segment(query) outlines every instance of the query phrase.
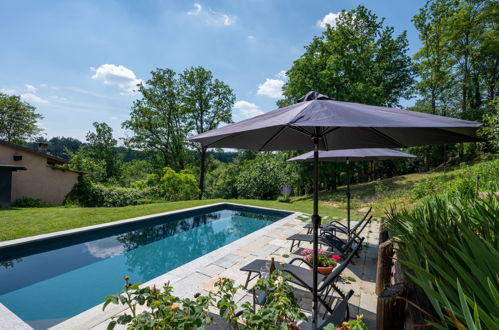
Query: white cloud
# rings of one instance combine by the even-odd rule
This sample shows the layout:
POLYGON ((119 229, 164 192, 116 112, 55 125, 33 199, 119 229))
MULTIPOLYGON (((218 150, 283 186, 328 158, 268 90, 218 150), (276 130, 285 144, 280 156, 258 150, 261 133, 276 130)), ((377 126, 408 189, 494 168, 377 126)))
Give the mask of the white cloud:
POLYGON ((256 39, 255 36, 251 35, 249 35, 246 37, 250 40, 255 40, 256 39))
POLYGON ((97 258, 103 259, 111 257, 122 254, 125 250, 125 247, 123 245, 111 238, 112 239, 101 239, 93 242, 85 243, 88 252, 93 256, 97 258))
POLYGON ((11 95, 16 94, 16 90, 14 89, 1 89, 0 92, 6 94, 11 95))
POLYGON ((202 5, 198 3, 194 3, 193 7, 195 8, 187 13, 189 15, 197 15, 201 13, 202 11, 202 5))
POLYGON ((326 29, 327 25, 331 25, 329 26, 334 27, 336 26, 336 21, 338 18, 340 14, 341 13, 335 13, 331 12, 329 13, 323 17, 323 19, 317 21, 317 26, 321 28, 326 29))
POLYGON ((209 8, 205 10, 200 3, 196 2, 193 5, 193 9, 187 12, 187 15, 192 16, 198 16, 202 18, 207 24, 212 25, 219 25, 228 26, 234 24, 236 20, 236 16, 223 13, 215 11, 209 8))
POLYGON ((282 93, 282 88, 285 82, 281 79, 271 79, 267 78, 265 82, 261 84, 259 84, 257 94, 259 95, 263 95, 272 98, 279 98, 283 96, 282 93))
POLYGON ((259 108, 256 104, 246 101, 237 101, 234 105, 234 109, 238 110, 238 115, 240 115, 240 117, 247 118, 253 117, 258 115, 263 114, 263 111, 259 109, 259 108))
POLYGON ((283 80, 287 79, 286 72, 285 70, 281 70, 280 72, 276 74, 276 77, 282 80, 283 80))
POLYGON ((36 93, 37 89, 37 88, 32 85, 28 84, 25 84, 25 87, 28 93, 36 93))
POLYGON ((47 104, 50 103, 49 101, 35 94, 31 93, 23 93, 25 94, 21 94, 21 99, 29 103, 47 104))
POLYGON ((67 101, 67 98, 58 96, 56 95, 51 95, 50 97, 55 100, 60 101, 67 101))
POLYGON ((96 72, 91 78, 97 80, 101 80, 107 85, 114 85, 125 91, 129 93, 137 89, 137 85, 143 81, 138 79, 133 71, 121 65, 107 64, 103 64, 96 69, 92 68, 90 69, 96 72))

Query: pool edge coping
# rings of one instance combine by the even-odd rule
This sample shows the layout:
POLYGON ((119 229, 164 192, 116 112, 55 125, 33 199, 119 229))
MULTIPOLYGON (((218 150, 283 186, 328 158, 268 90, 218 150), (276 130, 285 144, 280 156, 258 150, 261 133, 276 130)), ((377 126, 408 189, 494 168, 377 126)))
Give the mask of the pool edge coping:
MULTIPOLYGON (((231 202, 219 202, 216 203, 152 214, 94 225, 32 236, 6 241, 0 242, 0 249, 10 247, 22 246, 24 244, 55 238, 78 233, 82 233, 139 221, 148 220, 152 218, 158 217, 223 205, 231 205, 250 208, 291 213, 290 214, 272 224, 258 230, 240 238, 237 240, 219 248, 148 281, 142 284, 145 286, 154 285, 161 288, 163 283, 169 280, 168 276, 173 272, 178 272, 184 268, 188 269, 194 265, 199 268, 201 263, 206 263, 207 257, 219 259, 240 247, 239 245, 252 238, 282 225, 296 218, 301 212, 235 203, 231 202)), ((110 305, 106 311, 102 311, 103 302, 49 328, 54 330, 59 329, 90 329, 101 324, 115 315, 127 309, 127 306, 115 305, 110 305), (81 326, 83 322, 86 326, 81 326)), ((9 310, 6 306, 1 305, 5 307, 7 315, 16 322, 8 322, 0 325, 0 329, 15 329, 19 327, 21 321, 23 326, 27 329, 32 329, 31 326, 19 318, 16 314, 9 310)))

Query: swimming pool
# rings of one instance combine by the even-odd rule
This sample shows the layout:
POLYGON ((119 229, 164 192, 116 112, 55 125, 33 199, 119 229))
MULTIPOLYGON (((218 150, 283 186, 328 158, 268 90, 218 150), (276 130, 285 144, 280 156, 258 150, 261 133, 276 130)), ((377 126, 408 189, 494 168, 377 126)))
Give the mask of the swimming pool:
POLYGON ((291 213, 227 204, 223 204, 164 216, 153 216, 143 220, 130 222, 89 231, 28 243, 18 246, 0 248, 0 302, 35 329, 44 329, 61 322, 102 302, 105 296, 119 292, 123 285, 122 277, 127 274, 135 282, 145 282, 152 279, 247 235, 291 214, 291 213))

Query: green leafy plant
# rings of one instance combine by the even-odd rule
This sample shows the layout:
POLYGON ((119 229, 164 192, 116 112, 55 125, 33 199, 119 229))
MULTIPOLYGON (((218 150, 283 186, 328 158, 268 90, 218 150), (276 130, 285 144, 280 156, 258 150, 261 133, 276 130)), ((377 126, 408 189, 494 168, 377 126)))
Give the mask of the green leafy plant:
POLYGON ((441 198, 434 198, 413 210, 391 211, 388 216, 388 229, 396 234, 394 238, 399 246, 399 254, 403 257, 404 263, 412 270, 408 274, 416 284, 422 288, 430 302, 436 314, 434 318, 429 320, 434 326, 442 329, 449 325, 461 329, 497 329, 499 322, 499 288, 497 279, 499 272, 499 258, 497 233, 499 232, 499 204, 496 196, 490 195, 486 198, 473 198, 466 194, 441 198))
POLYGON ((368 330, 368 326, 364 323, 363 318, 363 314, 357 316, 355 320, 349 320, 348 322, 346 321, 341 324, 336 326, 332 324, 329 324, 324 327, 324 330, 368 330))
POLYGON ((284 273, 277 270, 272 273, 268 279, 259 279, 253 290, 256 290, 267 293, 264 305, 256 311, 254 311, 250 302, 243 303, 243 307, 242 317, 245 325, 242 329, 299 329, 296 324, 307 319, 305 315, 300 309, 297 298, 294 295, 294 289, 288 282, 284 273))
POLYGON ((34 208, 43 207, 49 207, 53 205, 48 202, 44 202, 39 199, 36 199, 27 197, 23 197, 23 198, 18 199, 11 205, 14 207, 22 207, 27 208, 36 207, 34 208))
MULTIPOLYGON (((329 266, 335 267, 337 263, 337 261, 341 260, 341 256, 340 256, 336 254, 332 254, 332 255, 320 249, 318 251, 318 263, 319 267, 331 267, 329 266)), ((313 255, 313 251, 310 249, 305 249, 300 252, 300 254, 305 256, 305 258, 308 262, 312 262, 313 255)))
POLYGON ((248 302, 239 307, 235 302, 235 294, 243 287, 234 285, 234 281, 226 278, 220 278, 215 284, 216 292, 208 292, 208 295, 195 294, 194 299, 185 298, 181 299, 172 294, 173 289, 167 282, 161 291, 155 287, 145 287, 138 283, 132 284, 128 276, 124 277, 125 283, 124 288, 119 295, 106 296, 103 308, 104 309, 110 304, 126 305, 127 310, 119 316, 113 317, 107 328, 111 330, 117 325, 127 325, 127 329, 201 329, 208 325, 217 326, 221 329, 226 329, 228 325, 232 329, 286 329, 300 321, 306 320, 306 316, 301 312, 298 302, 293 293, 293 288, 286 280, 282 272, 275 270, 268 279, 259 279, 254 289, 269 293, 262 308, 255 311, 252 304, 248 302), (209 310, 216 311, 225 324, 217 324, 209 310), (145 306, 147 308, 138 314, 138 306, 145 306))
POLYGON ((196 178, 189 171, 184 170, 177 172, 168 167, 165 167, 161 176, 156 174, 149 174, 145 180, 136 181, 131 184, 132 187, 144 191, 144 194, 149 196, 168 200, 169 201, 190 200, 198 197, 200 192, 199 188, 197 186, 196 178))
POLYGON ((130 205, 136 205, 141 203, 141 200, 144 196, 144 192, 138 189, 132 188, 126 188, 115 186, 107 186, 99 183, 95 183, 84 177, 80 176, 78 183, 74 186, 72 190, 65 199, 65 204, 74 204, 89 207, 95 207, 99 206, 110 207, 120 207, 130 205))
POLYGON ((163 287, 162 291, 154 287, 140 287, 141 283, 132 284, 129 280, 128 276, 124 277, 125 283, 124 288, 119 295, 106 296, 103 310, 111 303, 125 305, 129 308, 126 312, 112 319, 107 328, 109 330, 113 329, 117 324, 126 325, 128 329, 191 329, 198 328, 211 323, 213 320, 208 311, 211 297, 196 294, 194 299, 185 298, 181 299, 172 294, 173 289, 167 282, 163 287), (137 313, 137 306, 146 306, 149 308, 141 313, 137 313))
POLYGON ((379 179, 374 182, 374 188, 375 194, 380 196, 384 194, 385 192, 389 190, 389 187, 388 187, 379 179))

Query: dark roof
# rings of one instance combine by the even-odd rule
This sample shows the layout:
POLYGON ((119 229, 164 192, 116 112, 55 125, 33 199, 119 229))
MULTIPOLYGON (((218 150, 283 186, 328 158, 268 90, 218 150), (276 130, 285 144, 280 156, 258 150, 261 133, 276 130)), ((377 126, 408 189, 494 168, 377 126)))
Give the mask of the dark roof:
POLYGON ((56 166, 47 166, 53 169, 57 169, 57 170, 73 172, 80 174, 92 174, 92 172, 89 172, 77 170, 69 169, 56 166))
POLYGON ((26 170, 26 168, 22 166, 15 165, 1 164, 0 165, 0 169, 9 169, 13 171, 22 170, 26 170))
POLYGON ((18 150, 27 152, 35 154, 46 158, 57 164, 64 164, 68 162, 67 160, 54 156, 50 155, 46 153, 35 150, 22 146, 6 141, 2 140, 1 140, 0 141, 0 145, 3 145, 11 147, 18 150))

